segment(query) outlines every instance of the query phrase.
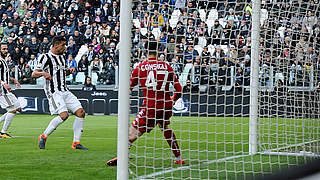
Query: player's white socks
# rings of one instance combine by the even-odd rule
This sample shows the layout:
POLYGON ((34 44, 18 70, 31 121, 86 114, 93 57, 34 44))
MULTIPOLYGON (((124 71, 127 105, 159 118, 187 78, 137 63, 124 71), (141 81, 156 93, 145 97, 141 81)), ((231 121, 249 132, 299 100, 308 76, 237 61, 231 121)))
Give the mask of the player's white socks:
POLYGON ((76 117, 73 125, 74 135, 74 137, 73 142, 77 141, 80 142, 81 134, 82 136, 83 128, 84 118, 82 118, 76 117))
POLYGON ((60 124, 64 122, 61 118, 62 117, 58 116, 53 119, 51 121, 48 126, 44 132, 45 137, 48 137, 60 124))
POLYGON ((5 115, 4 122, 5 120, 3 127, 1 131, 2 133, 6 133, 8 128, 9 128, 10 124, 11 124, 12 120, 15 115, 16 114, 7 112, 5 115))
POLYGON ((1 116, 0 119, 0 123, 5 120, 5 118, 8 112, 7 112, 1 116))

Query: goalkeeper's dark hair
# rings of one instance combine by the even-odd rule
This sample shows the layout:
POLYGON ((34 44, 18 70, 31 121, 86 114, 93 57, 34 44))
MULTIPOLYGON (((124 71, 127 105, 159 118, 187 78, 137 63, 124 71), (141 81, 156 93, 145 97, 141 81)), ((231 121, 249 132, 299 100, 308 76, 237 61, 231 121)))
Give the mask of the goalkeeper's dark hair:
POLYGON ((151 54, 156 56, 158 49, 158 42, 154 41, 149 41, 147 45, 149 47, 147 47, 149 55, 151 54))
POLYGON ((54 46, 60 44, 62 42, 66 42, 66 38, 62 36, 55 36, 52 41, 52 45, 54 46))

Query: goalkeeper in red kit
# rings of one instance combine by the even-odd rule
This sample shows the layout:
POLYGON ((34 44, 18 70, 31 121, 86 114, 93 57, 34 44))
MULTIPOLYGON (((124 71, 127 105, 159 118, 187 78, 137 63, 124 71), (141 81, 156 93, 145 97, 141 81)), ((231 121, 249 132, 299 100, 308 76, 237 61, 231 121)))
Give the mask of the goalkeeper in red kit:
MULTIPOLYGON (((170 118, 172 115, 172 109, 174 102, 180 98, 182 94, 182 88, 173 70, 170 65, 164 62, 157 60, 157 42, 150 42, 148 50, 149 51, 149 55, 148 59, 140 64, 133 70, 130 81, 130 91, 138 84, 143 90, 144 101, 141 109, 132 124, 129 131, 129 149, 134 141, 135 141, 146 132, 149 133, 157 125, 159 126, 175 157, 174 164, 184 164, 184 161, 181 157, 179 146, 174 133, 168 126, 170 123, 170 118), (169 84, 173 84, 175 91, 174 95, 170 97, 169 84)), ((108 161, 106 164, 110 166, 117 166, 117 157, 108 161)))

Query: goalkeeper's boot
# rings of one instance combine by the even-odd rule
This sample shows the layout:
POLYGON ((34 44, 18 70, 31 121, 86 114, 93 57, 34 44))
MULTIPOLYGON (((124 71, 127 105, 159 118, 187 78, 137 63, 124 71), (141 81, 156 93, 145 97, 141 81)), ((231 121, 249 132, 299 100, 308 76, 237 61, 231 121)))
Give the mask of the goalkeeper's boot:
POLYGON ((106 163, 106 165, 111 166, 117 166, 117 158, 117 157, 110 160, 106 163))
POLYGON ((75 149, 88 150, 90 150, 79 143, 81 142, 75 141, 72 143, 72 147, 70 148, 75 149))
POLYGON ((38 137, 38 145, 40 149, 45 149, 45 143, 46 145, 47 136, 46 138, 44 134, 43 134, 39 136, 38 137))
POLYGON ((0 131, 0 138, 8 138, 9 139, 13 137, 11 136, 7 133, 1 133, 0 131))
POLYGON ((180 160, 176 160, 172 163, 177 164, 184 164, 185 163, 183 159, 178 159, 180 160))

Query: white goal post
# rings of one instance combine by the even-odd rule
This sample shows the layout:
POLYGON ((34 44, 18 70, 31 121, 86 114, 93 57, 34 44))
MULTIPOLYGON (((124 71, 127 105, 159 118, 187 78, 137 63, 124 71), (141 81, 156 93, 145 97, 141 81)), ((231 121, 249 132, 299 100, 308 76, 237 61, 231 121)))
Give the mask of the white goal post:
MULTIPOLYGON (((186 1, 177 1, 154 0, 142 1, 122 0, 120 6, 120 46, 119 79, 118 130, 117 154, 118 160, 117 179, 251 179, 308 162, 320 157, 320 71, 320 1, 283 1, 265 0, 243 1, 208 1, 204 0, 186 1), (170 140, 164 138, 164 132, 158 125, 149 133, 145 133, 128 149, 128 140, 130 123, 140 111, 144 100, 141 89, 137 88, 129 93, 129 77, 134 67, 149 57, 144 42, 157 41, 159 45, 157 59, 164 61, 174 69, 183 88, 183 95, 174 106, 169 126, 174 132, 181 150, 181 157, 187 162, 183 165, 173 163, 177 158, 168 144, 170 140)), ((164 75, 155 73, 152 83, 156 83, 156 75, 164 75)), ((174 94, 174 88, 170 85, 170 94, 174 94)), ((156 84, 152 84, 153 89, 157 89, 156 84)))
POLYGON ((131 45, 131 30, 130 32, 131 24, 131 4, 132 4, 131 0, 125 1, 122 0, 120 3, 120 24, 121 22, 120 29, 120 39, 119 72, 119 90, 118 96, 119 100, 118 111, 118 130, 117 153, 118 160, 117 165, 117 180, 129 179, 128 172, 129 172, 128 165, 128 156, 129 158, 128 150, 129 128, 128 130, 129 124, 130 104, 129 83, 128 79, 130 76, 130 61, 131 55, 130 57, 131 45))

